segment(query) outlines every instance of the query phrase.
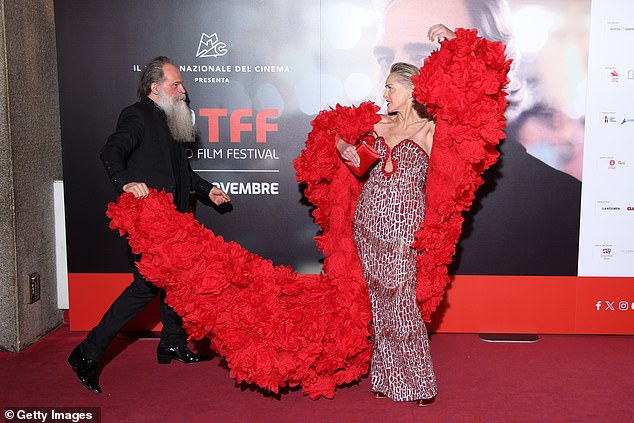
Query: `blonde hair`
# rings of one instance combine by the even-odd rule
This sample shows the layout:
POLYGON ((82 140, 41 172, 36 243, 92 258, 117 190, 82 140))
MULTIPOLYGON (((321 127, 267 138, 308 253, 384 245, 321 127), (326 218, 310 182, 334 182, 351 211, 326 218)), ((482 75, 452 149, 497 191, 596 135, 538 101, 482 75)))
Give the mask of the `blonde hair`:
POLYGON ((395 74, 400 83, 406 86, 411 87, 413 84, 411 80, 412 76, 420 74, 419 68, 411 64, 406 63, 402 62, 398 62, 391 65, 390 74, 395 74))
MULTIPOLYGON (((398 62, 391 65, 390 70, 390 74, 394 74, 400 83, 407 87, 413 87, 412 76, 421 74, 417 66, 408 63, 398 62)), ((419 103, 414 99, 412 99, 414 103, 414 108, 422 119, 423 118, 433 120, 433 118, 427 110, 426 105, 419 103)))

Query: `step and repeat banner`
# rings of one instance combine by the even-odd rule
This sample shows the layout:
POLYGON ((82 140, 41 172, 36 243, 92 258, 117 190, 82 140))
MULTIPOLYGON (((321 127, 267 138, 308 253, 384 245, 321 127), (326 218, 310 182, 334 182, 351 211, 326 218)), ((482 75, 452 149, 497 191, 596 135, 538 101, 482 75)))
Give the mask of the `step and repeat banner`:
POLYGON ((589 84, 588 91, 585 153, 583 170, 584 176, 582 211, 579 266, 579 274, 590 276, 632 276, 634 272, 634 152, 634 105, 631 100, 634 96, 634 55, 627 53, 634 44, 634 4, 625 0, 606 2, 595 1, 592 6, 593 23, 590 40, 589 78, 593 83, 589 84))
POLYGON ((134 102, 140 71, 155 56, 166 55, 179 65, 199 132, 198 141, 185 149, 195 172, 232 195, 232 208, 221 211, 198 202, 195 208, 196 218, 217 234, 273 261, 310 275, 321 271, 321 257, 313 240, 318 231, 295 177, 291 161, 299 155, 317 112, 339 103, 348 105, 371 99, 383 107, 383 86, 390 65, 398 60, 418 64, 436 47, 425 38, 429 26, 441 22, 450 27, 476 27, 486 38, 504 41, 514 61, 510 87, 507 138, 501 145, 501 161, 485 174, 486 181, 466 219, 463 236, 450 271, 455 277, 433 329, 444 331, 483 331, 565 333, 634 333, 634 271, 626 256, 632 252, 632 198, 627 186, 631 148, 627 103, 616 101, 628 84, 632 63, 621 46, 610 55, 607 48, 631 40, 632 7, 624 1, 591 2, 587 0, 529 1, 512 0, 464 1, 389 0, 369 2, 362 0, 231 1, 191 0, 175 3, 166 0, 138 1, 55 0, 72 329, 88 329, 130 279, 131 259, 126 242, 108 228, 105 208, 116 196, 98 156, 122 108, 134 102), (601 54, 593 55, 594 43, 600 43, 601 54))

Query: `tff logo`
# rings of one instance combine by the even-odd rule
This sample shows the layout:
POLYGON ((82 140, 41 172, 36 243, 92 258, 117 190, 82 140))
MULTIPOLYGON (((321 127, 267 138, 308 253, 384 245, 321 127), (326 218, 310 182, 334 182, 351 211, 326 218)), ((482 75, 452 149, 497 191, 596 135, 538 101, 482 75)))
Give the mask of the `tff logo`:
POLYGON ((599 300, 595 303, 595 307, 597 311, 617 311, 615 310, 623 311, 634 310, 634 302, 630 303, 629 301, 603 300, 599 300))

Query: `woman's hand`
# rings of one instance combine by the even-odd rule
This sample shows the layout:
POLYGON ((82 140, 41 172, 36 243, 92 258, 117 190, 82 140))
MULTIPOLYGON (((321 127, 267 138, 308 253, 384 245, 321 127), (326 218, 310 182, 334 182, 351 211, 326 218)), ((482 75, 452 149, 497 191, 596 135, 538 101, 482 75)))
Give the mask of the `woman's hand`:
POLYGON ((343 160, 350 162, 357 167, 360 165, 360 158, 354 146, 347 143, 341 138, 337 137, 336 142, 336 146, 339 153, 343 160))
POLYGON ((431 42, 435 42, 435 41, 439 43, 443 41, 452 39, 456 37, 456 33, 444 25, 442 24, 435 24, 430 27, 428 31, 428 36, 431 42))

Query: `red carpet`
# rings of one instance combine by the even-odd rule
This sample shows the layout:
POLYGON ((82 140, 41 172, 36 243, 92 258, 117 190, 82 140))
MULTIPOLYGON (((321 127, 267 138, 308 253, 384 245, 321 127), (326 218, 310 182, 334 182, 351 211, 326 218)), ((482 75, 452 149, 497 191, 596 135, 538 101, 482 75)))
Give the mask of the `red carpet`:
MULTIPOLYGON (((86 335, 82 332, 69 332, 68 325, 64 325, 21 353, 0 353, 0 402, 3 407, 101 407, 102 422, 383 422, 425 421, 430 422, 630 422, 634 420, 634 336, 587 336, 553 335, 541 336, 539 342, 531 344, 503 344, 482 342, 475 334, 434 334, 431 338, 431 347, 440 390, 434 405, 419 409, 412 403, 397 403, 387 399, 373 399, 367 378, 354 385, 337 390, 335 399, 313 401, 296 390, 277 397, 268 395, 247 386, 236 386, 220 357, 195 366, 174 362, 170 365, 158 365, 155 358, 156 339, 130 339, 120 335, 107 353, 100 379, 103 395, 93 394, 82 386, 65 360, 74 346, 86 335)), ((197 350, 205 352, 205 345, 197 345, 197 350)))

